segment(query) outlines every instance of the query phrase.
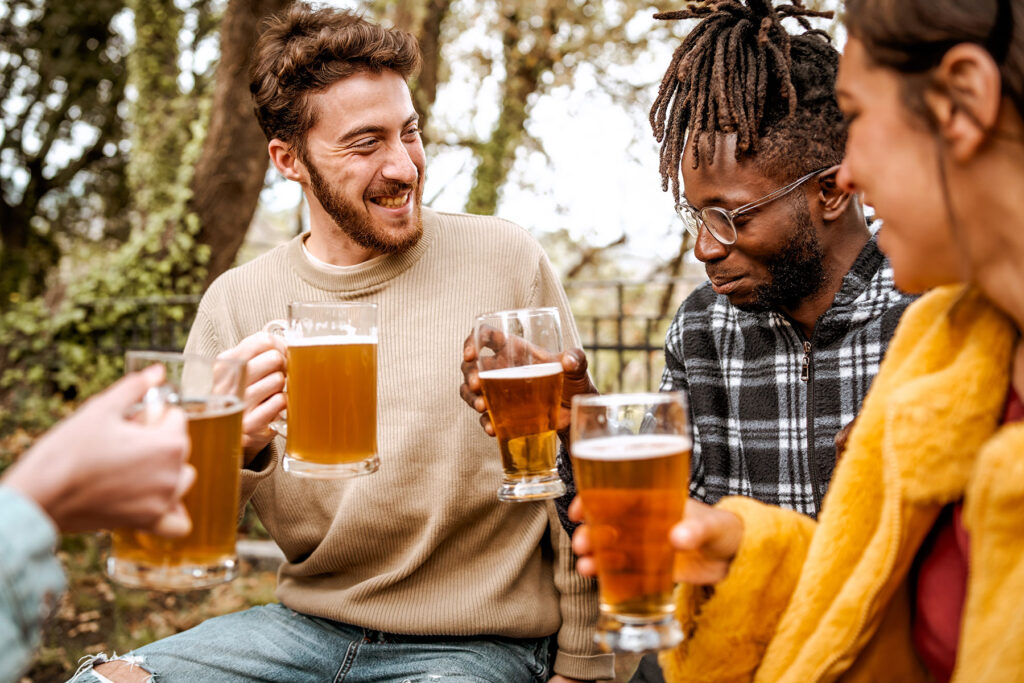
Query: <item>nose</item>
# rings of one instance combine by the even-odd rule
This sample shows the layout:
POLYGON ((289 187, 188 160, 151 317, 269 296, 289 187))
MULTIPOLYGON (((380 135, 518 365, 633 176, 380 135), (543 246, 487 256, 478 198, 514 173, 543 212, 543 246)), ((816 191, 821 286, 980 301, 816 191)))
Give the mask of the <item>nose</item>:
POLYGON ((384 178, 401 182, 410 185, 415 185, 419 176, 418 166, 414 163, 411 152, 402 141, 398 141, 389 146, 388 152, 381 173, 384 178))
POLYGON ((836 183, 840 189, 849 194, 854 194, 859 191, 853 179, 848 159, 844 158, 836 175, 836 183))
POLYGON ((703 223, 698 223, 698 233, 694 247, 694 254, 696 258, 702 262, 714 261, 723 258, 727 255, 728 251, 727 247, 718 241, 711 233, 703 223))

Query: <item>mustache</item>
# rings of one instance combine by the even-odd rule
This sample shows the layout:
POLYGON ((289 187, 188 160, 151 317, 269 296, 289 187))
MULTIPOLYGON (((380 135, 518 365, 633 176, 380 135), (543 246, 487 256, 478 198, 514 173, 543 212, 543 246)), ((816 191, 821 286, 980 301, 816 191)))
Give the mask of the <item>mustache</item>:
POLYGON ((370 198, 386 196, 391 197, 402 195, 415 190, 416 185, 390 180, 392 181, 382 181, 375 183, 366 189, 365 196, 370 198))

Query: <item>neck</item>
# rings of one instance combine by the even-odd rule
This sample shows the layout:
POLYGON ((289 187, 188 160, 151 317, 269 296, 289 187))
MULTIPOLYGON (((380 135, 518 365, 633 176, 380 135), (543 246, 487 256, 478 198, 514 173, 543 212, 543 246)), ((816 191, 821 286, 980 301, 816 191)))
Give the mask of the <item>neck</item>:
POLYGON ((982 167, 976 168, 976 187, 958 194, 962 202, 953 201, 959 241, 967 246, 970 277, 992 302, 1012 319, 1019 330, 1024 331, 1024 205, 1020 202, 1019 190, 1024 184, 1024 143, 994 143, 994 150, 982 167), (963 202, 963 198, 970 198, 970 204, 963 202))
POLYGON ((358 265, 380 254, 374 250, 363 247, 352 240, 319 205, 310 202, 310 234, 305 243, 306 247, 313 256, 326 263, 338 266, 347 266, 358 265))
POLYGON ((847 274, 871 236, 866 224, 858 215, 856 221, 848 220, 845 226, 836 226, 838 233, 831 244, 826 245, 825 262, 825 281, 818 292, 804 299, 797 306, 781 309, 801 330, 808 340, 812 337, 817 321, 831 306, 846 274, 847 274))

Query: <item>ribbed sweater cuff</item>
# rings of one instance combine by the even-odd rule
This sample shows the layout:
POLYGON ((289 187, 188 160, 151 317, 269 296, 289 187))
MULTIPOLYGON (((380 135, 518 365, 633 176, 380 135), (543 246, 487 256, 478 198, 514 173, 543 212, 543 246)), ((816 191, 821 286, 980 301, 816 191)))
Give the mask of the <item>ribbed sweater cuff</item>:
POLYGON ((253 493, 257 485, 272 474, 277 466, 279 458, 279 451, 275 440, 263 449, 246 465, 242 468, 241 477, 241 500, 243 505, 253 493))
POLYGON ((579 680, 611 680, 614 676, 614 654, 578 655, 570 654, 560 651, 556 657, 553 669, 556 674, 579 680))

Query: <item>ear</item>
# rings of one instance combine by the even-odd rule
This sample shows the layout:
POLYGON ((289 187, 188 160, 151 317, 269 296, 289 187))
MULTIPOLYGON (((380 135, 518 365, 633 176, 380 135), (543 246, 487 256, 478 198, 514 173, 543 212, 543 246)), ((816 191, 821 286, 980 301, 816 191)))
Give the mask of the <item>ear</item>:
POLYGON ((837 166, 823 173, 818 179, 818 190, 817 197, 821 207, 823 220, 828 222, 837 220, 847 209, 854 196, 842 189, 837 180, 837 174, 841 166, 837 166))
POLYGON ((304 165, 291 145, 279 139, 275 138, 269 142, 268 147, 269 155, 278 171, 287 179, 305 184, 308 180, 308 174, 304 165))
POLYGON ((936 121, 939 134, 947 144, 951 159, 964 162, 974 155, 997 124, 1002 98, 1001 79, 998 67, 988 52, 977 44, 961 43, 948 50, 933 75, 933 86, 925 93, 925 101, 936 121))

